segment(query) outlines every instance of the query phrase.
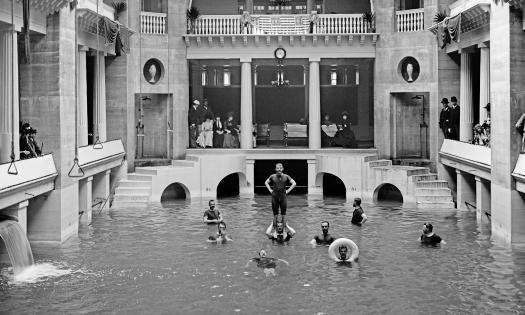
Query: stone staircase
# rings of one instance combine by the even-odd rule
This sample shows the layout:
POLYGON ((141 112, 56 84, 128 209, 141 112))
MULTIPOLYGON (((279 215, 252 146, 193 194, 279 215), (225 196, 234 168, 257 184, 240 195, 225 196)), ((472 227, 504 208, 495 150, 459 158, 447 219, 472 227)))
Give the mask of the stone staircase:
POLYGON ((117 188, 115 189, 115 193, 113 203, 149 203, 152 192, 152 183, 153 177, 157 176, 163 169, 170 168, 186 168, 195 166, 196 162, 194 158, 188 156, 188 160, 173 160, 169 166, 136 167, 134 173, 127 174, 127 178, 120 181, 117 188))
POLYGON ((367 188, 373 192, 375 188, 384 183, 389 183, 394 185, 400 190, 403 195, 404 201, 415 204, 418 208, 455 208, 451 191, 448 187, 447 181, 439 180, 437 174, 430 173, 430 169, 426 167, 411 166, 403 165, 392 165, 391 160, 369 159, 365 161, 368 165, 367 188))

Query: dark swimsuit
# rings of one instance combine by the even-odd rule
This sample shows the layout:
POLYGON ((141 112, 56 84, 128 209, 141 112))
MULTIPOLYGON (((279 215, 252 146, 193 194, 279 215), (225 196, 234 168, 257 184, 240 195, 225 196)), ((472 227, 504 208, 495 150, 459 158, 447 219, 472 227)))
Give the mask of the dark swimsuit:
POLYGON ((273 184, 272 190, 273 188, 272 197, 272 208, 274 216, 279 214, 279 207, 282 215, 286 215, 287 205, 286 190, 286 186, 291 180, 289 176, 284 174, 280 175, 274 174, 269 177, 269 181, 273 184))
POLYGON ((276 259, 274 258, 270 258, 267 257, 263 258, 253 258, 253 262, 254 260, 256 262, 258 267, 265 268, 275 268, 276 266, 276 259))

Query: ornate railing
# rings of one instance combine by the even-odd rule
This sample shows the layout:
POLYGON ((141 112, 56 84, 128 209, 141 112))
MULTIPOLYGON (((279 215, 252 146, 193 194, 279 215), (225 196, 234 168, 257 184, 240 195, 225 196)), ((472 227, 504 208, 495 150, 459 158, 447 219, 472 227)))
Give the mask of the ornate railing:
POLYGON ((141 33, 146 34, 158 35, 162 35, 166 34, 167 22, 167 14, 163 13, 145 12, 141 12, 140 17, 140 23, 141 33))
POLYGON ((195 20, 193 27, 190 26, 189 33, 197 35, 236 35, 241 34, 274 35, 315 34, 354 34, 373 33, 368 24, 363 19, 361 14, 322 14, 318 15, 314 22, 310 23, 311 15, 253 15, 246 19, 241 18, 241 15, 204 15, 195 20))
POLYGON ((424 31, 424 8, 408 10, 396 11, 396 32, 403 32, 424 31))

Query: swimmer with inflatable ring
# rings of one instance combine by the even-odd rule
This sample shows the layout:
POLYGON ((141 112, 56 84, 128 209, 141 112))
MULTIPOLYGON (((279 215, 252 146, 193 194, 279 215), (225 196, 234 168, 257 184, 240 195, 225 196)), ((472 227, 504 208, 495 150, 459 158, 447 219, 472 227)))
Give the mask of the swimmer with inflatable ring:
POLYGON ((270 224, 265 232, 269 239, 275 242, 282 244, 289 241, 292 238, 296 232, 294 229, 287 224, 286 227, 287 227, 286 232, 284 228, 284 224, 281 219, 280 221, 277 221, 276 227, 277 228, 273 229, 273 223, 270 224))
POLYGON ((317 235, 309 242, 314 246, 318 244, 321 245, 329 245, 335 240, 333 236, 329 233, 329 222, 327 221, 322 221, 321 224, 322 234, 321 236, 317 235))
POLYGON ((346 263, 357 262, 359 254, 359 250, 356 244, 352 240, 345 238, 339 238, 330 245, 328 249, 328 253, 330 258, 339 263, 346 263), (348 256, 348 251, 349 247, 351 250, 351 254, 352 255, 348 256))
POLYGON ((226 233, 226 224, 223 220, 217 225, 218 227, 218 231, 216 236, 209 236, 208 241, 209 242, 217 243, 217 244, 221 243, 224 244, 224 243, 233 241, 226 233))
POLYGON ((251 262, 255 262, 257 263, 257 267, 262 268, 266 276, 276 276, 275 269, 277 267, 277 263, 281 262, 287 265, 289 265, 289 263, 285 260, 276 258, 268 257, 266 252, 263 248, 259 253, 259 257, 253 258, 249 260, 245 267, 248 267, 251 262))

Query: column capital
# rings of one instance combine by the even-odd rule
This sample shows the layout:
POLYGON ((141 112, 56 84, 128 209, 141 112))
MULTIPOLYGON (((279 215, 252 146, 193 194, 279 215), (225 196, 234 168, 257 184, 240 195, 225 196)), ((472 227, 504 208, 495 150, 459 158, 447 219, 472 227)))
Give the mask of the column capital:
POLYGON ((251 159, 246 159, 245 163, 248 164, 254 164, 255 162, 255 160, 251 159))
POLYGON ((20 32, 21 30, 21 25, 16 25, 16 21, 14 26, 11 24, 7 24, 3 26, 0 26, 0 32, 10 32, 8 31, 16 32, 20 32))
POLYGON ((484 48, 490 48, 490 43, 488 42, 484 42, 477 45, 477 47, 481 49, 484 48))
POLYGON ((78 51, 81 52, 85 52, 89 51, 89 47, 84 45, 79 45, 78 47, 78 51))
POLYGON ((315 159, 309 159, 308 161, 307 159, 307 164, 317 164, 317 160, 315 159))
POLYGON ((456 173, 456 174, 461 175, 464 173, 464 172, 458 169, 455 169, 456 173))
POLYGON ((93 176, 90 176, 85 179, 87 181, 85 182, 89 182, 93 181, 93 176))
POLYGON ((309 60, 310 63, 317 62, 319 63, 321 58, 319 57, 310 57, 309 60))
POLYGON ((241 63, 250 63, 252 62, 252 58, 250 57, 241 57, 240 60, 241 63))
POLYGON ((106 170, 105 173, 105 175, 107 175, 111 174, 111 170, 106 170))

